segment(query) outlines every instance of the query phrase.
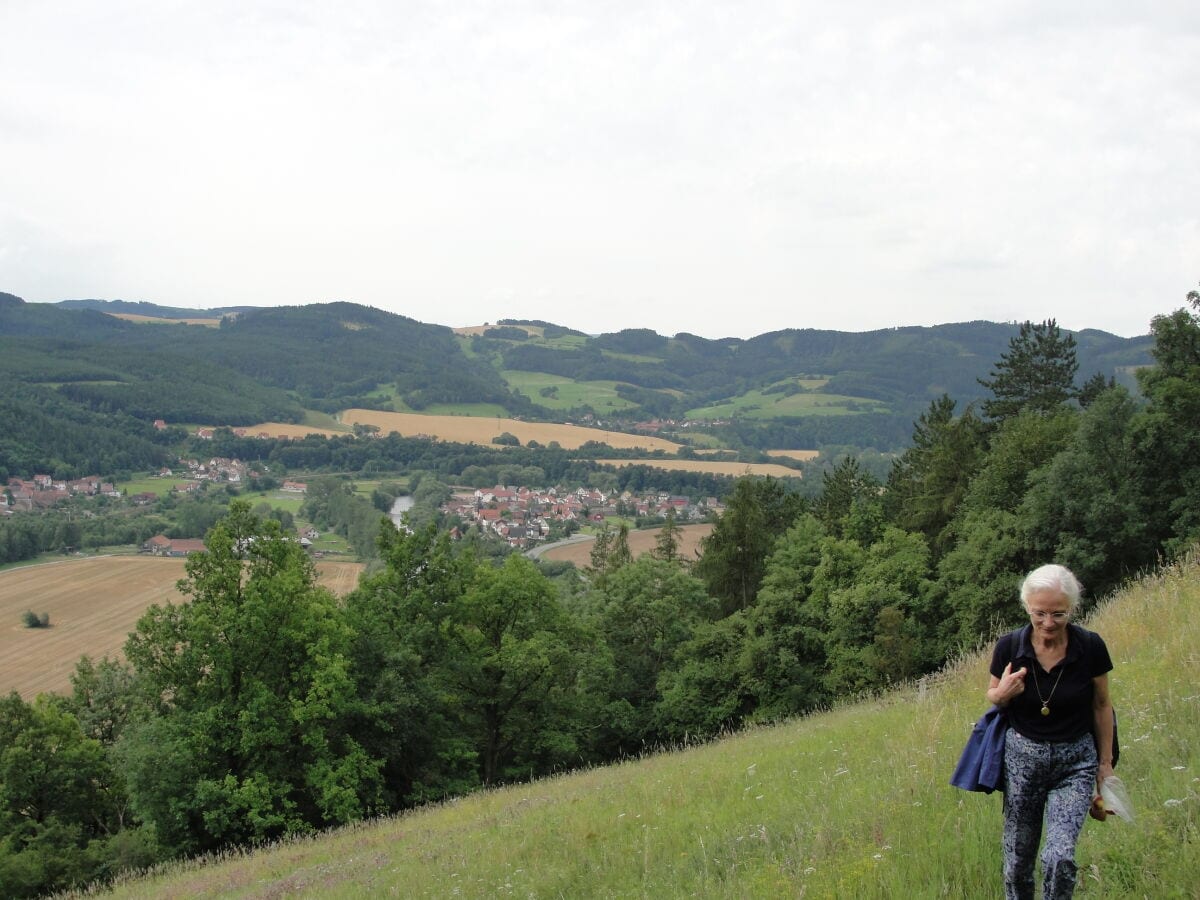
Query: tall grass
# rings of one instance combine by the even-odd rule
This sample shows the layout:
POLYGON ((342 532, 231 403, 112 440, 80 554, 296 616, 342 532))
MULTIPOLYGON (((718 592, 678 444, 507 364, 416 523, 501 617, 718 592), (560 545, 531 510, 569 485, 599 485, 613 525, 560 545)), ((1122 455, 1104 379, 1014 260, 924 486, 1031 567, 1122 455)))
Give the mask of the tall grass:
MULTIPOLYGON (((201 864, 180 865, 116 887, 118 897, 376 897, 717 897, 1000 898, 1000 795, 970 794, 948 787, 948 779, 973 722, 985 707, 986 653, 974 653, 922 684, 778 726, 754 729, 708 745, 479 794, 390 819, 201 864)), ((1089 624, 1107 639, 1116 666, 1110 681, 1120 720, 1120 772, 1139 814, 1136 823, 1087 821, 1078 851, 1080 897, 1200 897, 1200 564, 1193 558, 1131 588, 1098 607, 1089 624)))

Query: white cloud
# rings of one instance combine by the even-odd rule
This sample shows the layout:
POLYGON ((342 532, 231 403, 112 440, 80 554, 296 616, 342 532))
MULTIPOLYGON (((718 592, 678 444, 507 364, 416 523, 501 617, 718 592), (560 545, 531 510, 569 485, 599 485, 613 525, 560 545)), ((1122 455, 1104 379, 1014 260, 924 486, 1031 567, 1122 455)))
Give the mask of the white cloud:
POLYGON ((741 337, 783 327, 871 328, 978 318, 1056 318, 1067 327, 1144 333, 1153 314, 1175 308, 1200 277, 1200 166, 1200 15, 1193 4, 1031 3, 842 4, 564 3, 380 3, 38 4, 17 0, 0 8, 6 50, 0 64, 0 288, 40 301, 82 295, 154 300, 169 305, 278 304, 347 298, 453 326, 510 316, 548 319, 594 331, 630 327, 741 337))

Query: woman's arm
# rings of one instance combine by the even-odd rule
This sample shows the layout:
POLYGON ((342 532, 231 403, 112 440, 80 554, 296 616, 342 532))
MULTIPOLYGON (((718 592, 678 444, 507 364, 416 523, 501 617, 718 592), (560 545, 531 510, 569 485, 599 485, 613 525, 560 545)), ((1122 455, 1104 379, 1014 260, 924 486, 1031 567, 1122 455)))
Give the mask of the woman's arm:
POLYGON ((1113 709, 1109 690, 1107 674, 1093 678, 1094 692, 1093 699, 1094 731, 1099 761, 1097 776, 1097 786, 1101 784, 1104 778, 1113 775, 1113 732, 1114 724, 1113 709))
POLYGON ((1105 779, 1114 774, 1112 755, 1114 722, 1113 709, 1109 692, 1107 674, 1093 678, 1094 691, 1093 698, 1094 732, 1099 762, 1096 779, 1097 789, 1090 813, 1092 818, 1102 821, 1115 813, 1111 810, 1106 810, 1098 793, 1105 779))

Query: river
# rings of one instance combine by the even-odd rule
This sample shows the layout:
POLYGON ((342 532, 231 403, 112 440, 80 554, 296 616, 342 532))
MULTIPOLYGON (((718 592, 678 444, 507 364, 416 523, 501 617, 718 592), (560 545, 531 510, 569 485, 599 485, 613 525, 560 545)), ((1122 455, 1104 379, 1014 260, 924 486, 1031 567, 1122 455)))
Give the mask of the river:
POLYGON ((413 507, 414 501, 413 497, 409 495, 403 495, 396 498, 389 512, 389 516, 397 527, 402 527, 403 524, 402 519, 403 514, 413 507))

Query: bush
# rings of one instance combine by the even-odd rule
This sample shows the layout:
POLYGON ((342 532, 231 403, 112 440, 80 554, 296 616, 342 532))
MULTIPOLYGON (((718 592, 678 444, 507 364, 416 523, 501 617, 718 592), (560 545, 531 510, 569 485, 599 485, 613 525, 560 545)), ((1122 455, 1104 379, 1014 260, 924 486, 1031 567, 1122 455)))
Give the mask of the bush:
POLYGON ((44 628, 49 627, 49 614, 44 612, 39 615, 35 613, 31 610, 27 610, 23 615, 23 622, 26 628, 44 628))

